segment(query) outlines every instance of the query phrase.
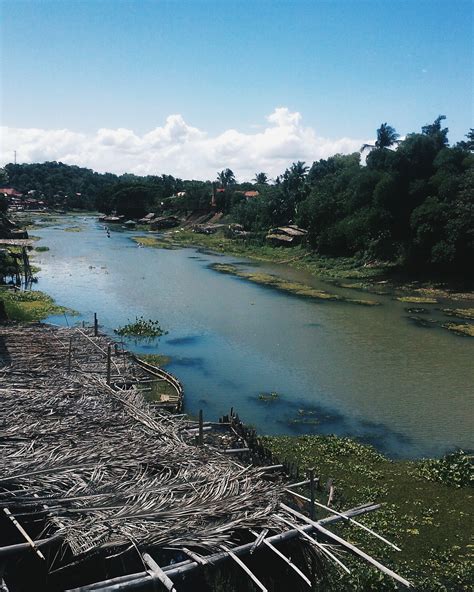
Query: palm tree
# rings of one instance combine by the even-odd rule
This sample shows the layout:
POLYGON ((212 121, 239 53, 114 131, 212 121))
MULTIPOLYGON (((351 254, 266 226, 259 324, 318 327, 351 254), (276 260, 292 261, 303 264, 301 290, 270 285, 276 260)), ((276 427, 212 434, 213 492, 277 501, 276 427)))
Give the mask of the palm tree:
POLYGON ((389 125, 386 122, 381 124, 377 131, 377 139, 375 144, 364 144, 361 148, 361 153, 366 149, 377 149, 382 150, 386 148, 389 148, 395 144, 399 144, 399 135, 393 127, 389 125))
POLYGON ((266 173, 262 172, 258 173, 256 173, 254 178, 253 180, 256 184, 263 185, 267 185, 268 183, 268 177, 266 173))
POLYGON ((226 189, 225 188, 230 185, 235 185, 236 181, 235 176, 232 170, 228 168, 226 168, 217 174, 217 178, 222 188, 226 189))

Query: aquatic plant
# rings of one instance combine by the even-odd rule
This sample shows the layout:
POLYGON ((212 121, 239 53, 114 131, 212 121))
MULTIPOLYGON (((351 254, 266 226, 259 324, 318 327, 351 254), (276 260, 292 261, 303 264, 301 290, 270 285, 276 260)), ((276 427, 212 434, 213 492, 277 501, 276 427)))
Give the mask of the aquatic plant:
POLYGON ((374 300, 356 299, 349 298, 322 290, 297 282, 293 282, 274 275, 263 273, 248 272, 238 269, 235 265, 229 264, 214 263, 210 265, 210 268, 221 273, 232 275, 257 284, 262 285, 290 294, 304 298, 323 301, 327 301, 344 302, 354 304, 369 306, 378 306, 380 303, 374 300))
POLYGON ((473 456, 466 454, 464 451, 460 450, 447 455, 440 459, 429 459, 422 462, 419 471, 419 475, 431 481, 438 481, 445 484, 457 487, 474 486, 474 471, 473 456))
POLYGON ((400 296, 395 299, 401 302, 419 304, 435 304, 438 302, 436 298, 427 297, 423 296, 400 296))
POLYGON ((467 323, 461 323, 463 324, 455 323, 446 323, 441 325, 444 328, 459 335, 467 336, 470 337, 474 337, 474 325, 467 323))
POLYGON ((38 246, 40 247, 36 247, 35 250, 37 252, 45 252, 50 250, 49 247, 45 246, 38 246))
POLYGON ((279 398, 279 394, 275 392, 270 392, 272 393, 260 393, 258 397, 259 400, 266 401, 273 401, 278 399, 279 398))
POLYGON ((131 237, 133 241, 137 243, 139 247, 140 246, 172 250, 176 249, 169 239, 164 238, 155 236, 151 236, 137 236, 131 237))
POLYGON ((463 319, 474 320, 474 308, 456 308, 458 309, 443 308, 442 311, 444 313, 448 316, 451 316, 463 319))
POLYGON ((136 317, 134 322, 130 322, 127 324, 114 330, 116 334, 121 336, 144 337, 157 337, 167 333, 161 327, 158 321, 150 319, 146 320, 143 316, 136 317))

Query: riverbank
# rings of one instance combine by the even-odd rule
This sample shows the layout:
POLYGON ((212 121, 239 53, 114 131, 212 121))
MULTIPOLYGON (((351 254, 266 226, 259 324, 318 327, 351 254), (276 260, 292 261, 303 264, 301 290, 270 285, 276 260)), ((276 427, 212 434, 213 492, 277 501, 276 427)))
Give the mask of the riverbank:
POLYGON ((0 287, 0 300, 3 301, 8 319, 14 321, 26 322, 41 321, 52 315, 61 315, 63 314, 74 315, 75 311, 63 306, 57 305, 50 296, 40 291, 32 290, 20 290, 8 287, 0 287))
POLYGON ((193 232, 187 229, 180 229, 166 232, 155 240, 149 240, 143 244, 158 248, 166 245, 195 246, 226 254, 245 257, 259 261, 283 264, 305 271, 341 287, 360 290, 377 294, 385 294, 392 292, 402 297, 410 295, 421 300, 432 299, 444 299, 461 302, 474 302, 474 291, 467 289, 457 281, 441 278, 428 278, 420 279, 398 269, 395 264, 383 262, 364 263, 354 258, 344 257, 331 258, 319 255, 302 246, 287 248, 253 244, 242 239, 228 238, 222 232, 206 235, 193 232))
MULTIPOLYGON (((471 529, 472 488, 458 488, 427 480, 423 476, 424 463, 420 461, 391 461, 369 447, 360 445, 354 440, 332 436, 265 437, 265 444, 275 452, 280 459, 296 463, 303 470, 313 465, 323 484, 330 478, 334 480, 336 496, 335 507, 339 509, 371 501, 381 502, 385 505, 375 515, 362 519, 365 524, 384 534, 403 549, 401 553, 392 553, 383 546, 376 547, 372 538, 365 539, 357 532, 357 539, 362 541, 365 549, 372 551, 385 563, 390 563, 394 568, 415 581, 423 591, 467 590, 471 575, 469 566, 472 556, 467 538, 471 529)), ((325 591, 353 590, 394 590, 391 581, 381 580, 378 573, 359 568, 349 560, 353 574, 341 580, 339 572, 328 571, 325 591)), ((164 364, 170 360, 148 357, 148 361, 164 364)), ((324 504, 327 499, 327 493, 323 490, 317 498, 324 504)), ((19 305, 27 304, 29 300, 20 300, 19 305)), ((144 397, 153 396, 153 392, 147 392, 144 397)))
MULTIPOLYGON (((405 575, 416 584, 416 589, 425 592, 469 591, 474 580, 474 549, 471 538, 474 527, 472 511, 474 477, 472 469, 472 457, 459 453, 439 460, 391 461, 371 447, 363 445, 351 439, 332 436, 262 437, 263 443, 283 461, 296 463, 302 472, 313 467, 323 486, 317 499, 328 500, 326 485, 329 479, 333 481, 335 495, 334 508, 339 509, 367 501, 383 504, 379 511, 362 519, 365 525, 385 534, 389 540, 401 548, 401 552, 394 552, 384 544, 375 544, 373 538, 363 533, 356 533, 359 540, 375 549, 378 557, 405 575)), ((324 589, 333 592, 344 590, 396 590, 391 581, 373 572, 360 570, 352 564, 353 575, 329 578, 324 589)))

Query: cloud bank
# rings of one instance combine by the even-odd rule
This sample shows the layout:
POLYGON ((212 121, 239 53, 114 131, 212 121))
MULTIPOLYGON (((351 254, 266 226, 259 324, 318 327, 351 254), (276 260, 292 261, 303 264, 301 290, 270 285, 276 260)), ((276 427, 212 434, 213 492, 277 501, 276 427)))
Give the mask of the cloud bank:
POLYGON ((250 180, 256 172, 265 171, 271 178, 279 175, 294 161, 301 160, 308 163, 339 153, 350 153, 358 150, 365 140, 348 138, 332 139, 318 137, 314 129, 303 125, 301 114, 279 106, 266 119, 266 123, 253 133, 243 133, 231 128, 214 136, 188 124, 180 114, 169 115, 162 127, 157 127, 141 136, 126 128, 110 129, 101 128, 94 134, 87 134, 64 129, 54 130, 2 127, 2 142, 0 150, 0 162, 4 164, 13 160, 13 151, 17 150, 17 162, 22 163, 57 161, 91 168, 100 172, 147 174, 168 174, 187 179, 214 179, 217 171, 227 167, 232 169, 239 181, 250 180))

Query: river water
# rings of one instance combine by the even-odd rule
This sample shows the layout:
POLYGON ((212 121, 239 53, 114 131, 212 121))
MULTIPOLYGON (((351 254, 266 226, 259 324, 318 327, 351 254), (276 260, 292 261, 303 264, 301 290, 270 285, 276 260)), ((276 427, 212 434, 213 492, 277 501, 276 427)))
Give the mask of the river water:
POLYGON ((265 434, 335 433, 359 438, 393 457, 415 457, 441 454, 457 447, 474 449, 473 428, 474 340, 454 335, 445 330, 416 327, 407 317, 406 305, 387 296, 375 296, 382 306, 366 307, 347 303, 307 301, 209 268, 214 262, 239 264, 243 269, 274 273, 354 298, 364 297, 359 291, 336 289, 302 272, 280 265, 261 265, 251 261, 204 252, 191 248, 169 250, 137 247, 130 237, 142 233, 131 231, 112 231, 110 239, 95 218, 67 216, 34 232, 50 250, 36 255, 34 262, 41 266, 37 288, 51 294, 58 303, 79 311, 80 317, 52 317, 49 321, 59 323, 91 322, 95 311, 106 333, 140 315, 158 320, 169 333, 144 345, 129 341, 127 347, 139 352, 164 354, 172 357, 167 369, 179 377, 185 387, 185 410, 195 415, 202 408, 206 419, 215 419, 234 407, 243 420, 265 434), (269 402, 258 397, 260 393, 276 392, 279 397, 269 402), (65 228, 79 224, 81 232, 65 232, 65 228))

